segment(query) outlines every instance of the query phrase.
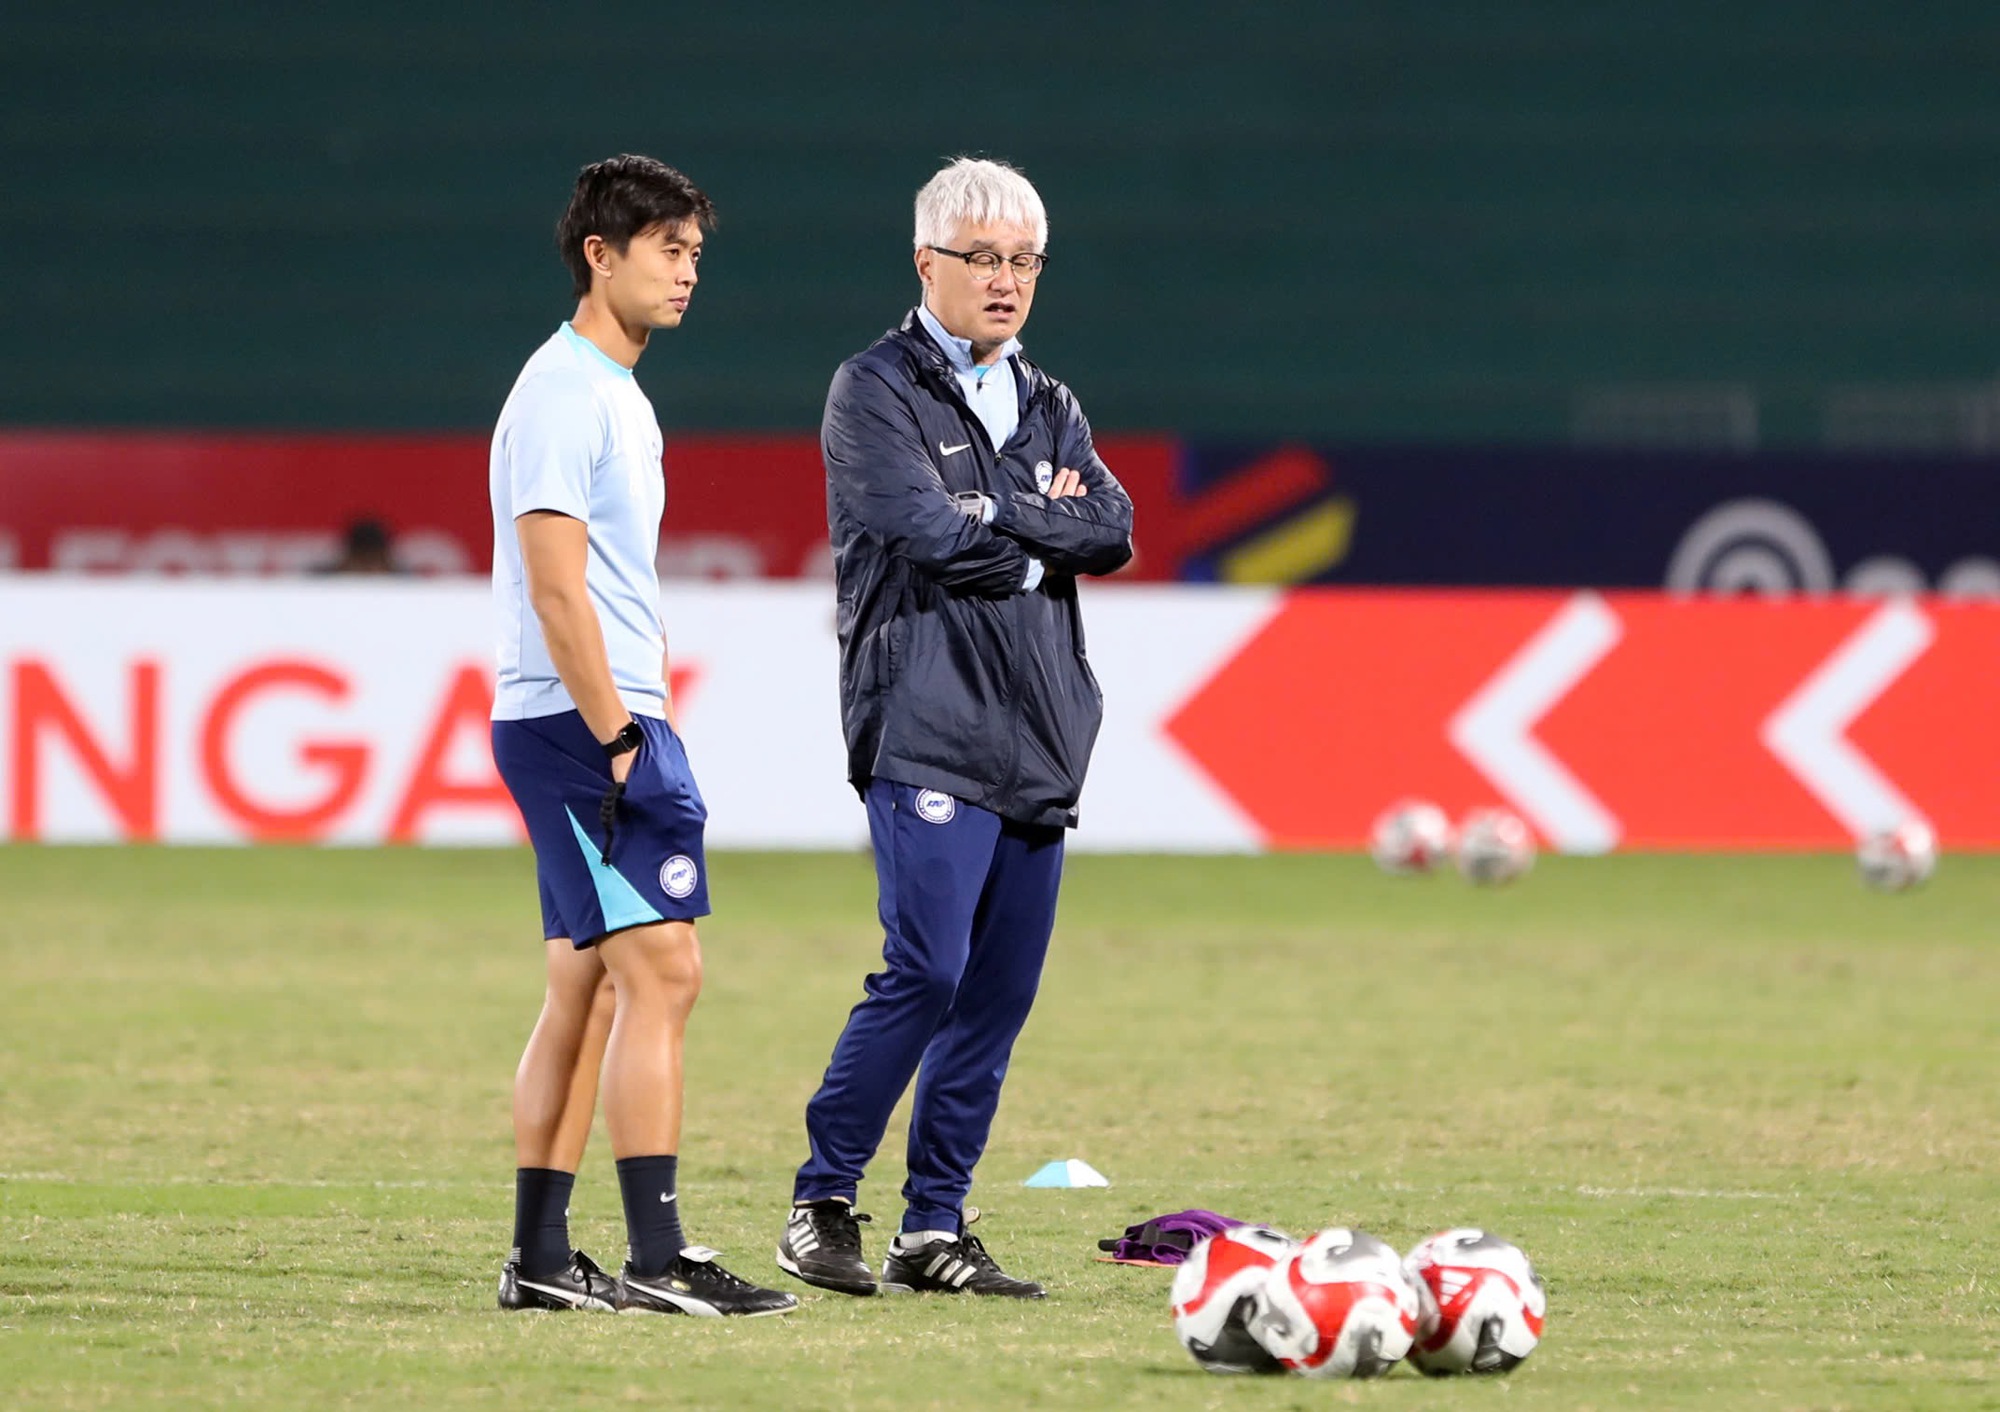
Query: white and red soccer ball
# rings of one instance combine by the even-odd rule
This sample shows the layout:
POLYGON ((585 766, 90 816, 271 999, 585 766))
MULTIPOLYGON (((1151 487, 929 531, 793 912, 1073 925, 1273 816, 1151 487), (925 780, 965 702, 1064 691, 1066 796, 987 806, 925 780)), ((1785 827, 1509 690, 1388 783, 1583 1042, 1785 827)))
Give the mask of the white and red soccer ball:
POLYGON ((1321 1231, 1271 1267, 1261 1302, 1250 1315, 1250 1333, 1288 1370, 1313 1378, 1373 1378, 1385 1374, 1410 1351, 1418 1327, 1419 1301, 1396 1251, 1374 1236, 1342 1227, 1321 1231))
POLYGON ((1371 830, 1370 855, 1379 867, 1394 875, 1416 875, 1430 872, 1450 858, 1453 836, 1450 820, 1442 808, 1425 800, 1407 799, 1391 805, 1375 821, 1371 830))
POLYGON ((1181 1343, 1206 1370, 1218 1373, 1262 1373, 1283 1371, 1283 1365, 1257 1341, 1248 1328, 1254 1312, 1260 1307, 1267 1278, 1273 1267, 1297 1247, 1291 1238, 1266 1226, 1233 1227, 1197 1244, 1177 1270, 1171 1288, 1174 1329, 1181 1343))
POLYGON ((1870 834, 1858 844, 1856 856, 1861 877, 1869 886, 1886 891, 1902 891, 1926 881, 1934 872, 1937 861, 1937 839, 1930 825, 1920 820, 1909 820, 1895 828, 1870 834))
POLYGON ((1533 837, 1525 822, 1512 812, 1501 808, 1479 808, 1468 813, 1457 831, 1454 854, 1458 870, 1467 880, 1476 884, 1491 885, 1509 882, 1526 873, 1533 864, 1536 852, 1533 837))
POLYGON ((1547 1311, 1546 1290, 1524 1252, 1509 1242, 1480 1229, 1460 1228, 1437 1233, 1415 1246, 1403 1264, 1408 1279, 1417 1292, 1420 1308, 1417 1332, 1408 1357, 1417 1369, 1434 1377, 1462 1373, 1493 1374, 1509 1372, 1531 1353, 1541 1338, 1547 1311))
POLYGON ((1427 1376, 1512 1372, 1539 1344, 1548 1305, 1543 1282, 1520 1247, 1483 1230, 1464 1228, 1442 1231, 1419 1243, 1406 1258, 1375 1237, 1346 1227, 1323 1230, 1301 1245, 1269 1227, 1235 1227, 1195 1247, 1172 1281, 1174 1328, 1182 1344, 1206 1370, 1221 1373, 1289 1372, 1316 1378, 1371 1378, 1386 1375, 1404 1357, 1427 1376))

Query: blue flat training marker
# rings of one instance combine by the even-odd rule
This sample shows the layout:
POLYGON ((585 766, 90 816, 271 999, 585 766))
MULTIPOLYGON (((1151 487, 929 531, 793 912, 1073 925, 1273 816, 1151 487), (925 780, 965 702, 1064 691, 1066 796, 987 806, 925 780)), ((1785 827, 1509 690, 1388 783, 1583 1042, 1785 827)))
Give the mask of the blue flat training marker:
POLYGON ((1023 1186, 1038 1188, 1063 1188, 1108 1187, 1110 1183, 1106 1177, 1084 1160, 1073 1159, 1050 1161, 1024 1181, 1023 1186))

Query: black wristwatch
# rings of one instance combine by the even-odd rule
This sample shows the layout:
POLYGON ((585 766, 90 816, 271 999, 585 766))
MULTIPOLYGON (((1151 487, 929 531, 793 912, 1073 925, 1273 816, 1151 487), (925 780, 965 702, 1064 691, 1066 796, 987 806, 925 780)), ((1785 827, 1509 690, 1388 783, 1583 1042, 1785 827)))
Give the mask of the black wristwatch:
POLYGON ((629 720, 610 741, 602 743, 607 758, 615 758, 626 753, 637 750, 644 740, 643 732, 636 720, 629 720))

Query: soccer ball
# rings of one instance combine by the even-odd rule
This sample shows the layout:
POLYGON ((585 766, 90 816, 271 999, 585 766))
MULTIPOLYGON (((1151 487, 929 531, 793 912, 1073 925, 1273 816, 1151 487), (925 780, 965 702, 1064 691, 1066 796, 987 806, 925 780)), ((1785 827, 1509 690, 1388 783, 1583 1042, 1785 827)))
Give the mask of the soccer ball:
POLYGON ((1375 820, 1371 835, 1370 854, 1376 864, 1389 874, 1403 875, 1427 873, 1449 855, 1452 842, 1452 832, 1448 816, 1435 804, 1421 800, 1404 800, 1392 805, 1375 820))
POLYGON ((1283 1365, 1254 1339, 1248 1328, 1249 1318, 1261 1303, 1266 1277, 1273 1266, 1297 1247, 1295 1240, 1263 1225, 1232 1227, 1196 1245, 1176 1272, 1170 1291, 1176 1336, 1200 1365, 1212 1373, 1282 1373, 1283 1365))
POLYGON ((1869 886, 1886 891, 1900 891, 1924 882, 1934 873, 1937 860, 1936 836, 1931 827, 1921 820, 1910 820, 1894 829, 1877 832, 1863 839, 1857 849, 1857 861, 1862 878, 1869 886))
POLYGON ((1481 808, 1468 813, 1458 831, 1455 849, 1455 861, 1461 874, 1474 884, 1491 885, 1506 883, 1526 873, 1533 863, 1536 854, 1533 838, 1525 823, 1515 814, 1501 808, 1481 808))
POLYGON ((1404 1269, 1419 1298, 1420 1312, 1415 1344, 1408 1356, 1412 1364, 1428 1375, 1507 1373, 1537 1347, 1546 1316, 1546 1289, 1523 1251, 1509 1242, 1480 1229, 1452 1229, 1433 1235, 1412 1249, 1404 1269))
POLYGON ((1418 1295, 1408 1281, 1397 1253, 1376 1237, 1343 1227, 1321 1231, 1273 1266, 1267 1278, 1262 1303, 1251 1315, 1250 1330, 1260 1344, 1290 1370, 1314 1378, 1374 1378, 1386 1373, 1410 1350, 1418 1324, 1418 1295))

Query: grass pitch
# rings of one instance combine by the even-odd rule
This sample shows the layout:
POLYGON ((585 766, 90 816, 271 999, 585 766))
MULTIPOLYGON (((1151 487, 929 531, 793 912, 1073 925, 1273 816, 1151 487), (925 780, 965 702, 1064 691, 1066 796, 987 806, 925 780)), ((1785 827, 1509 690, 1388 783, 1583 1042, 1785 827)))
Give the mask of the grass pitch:
MULTIPOLYGON (((1863 893, 1844 858, 1548 859, 1523 886, 1480 894, 1451 879, 1386 880, 1357 858, 1073 858, 1053 958, 973 1197, 1002 1261, 1050 1284, 1044 1304, 806 1295, 797 1315, 749 1323, 496 1313, 491 1299, 512 1210, 508 1084, 540 994, 531 862, 524 853, 0 849, 0 1402, 13 1409, 243 1405, 583 1406, 633 1402, 688 1408, 1611 1408, 2000 1408, 1999 859, 1950 858, 1926 891, 1894 898, 1863 893), (1146 1215, 1196 1204, 1294 1230, 1353 1223, 1402 1246, 1445 1224, 1485 1224, 1523 1243, 1551 1284, 1550 1329, 1539 1352, 1510 1380, 1433 1383, 1402 1370, 1377 1385, 1209 1378, 1173 1342, 1162 1273, 1094 1263, 1094 1241, 1146 1215), (1018 1183, 1044 1160, 1072 1155, 1108 1173, 1110 1190, 1031 1192, 1018 1183)), ((709 986, 694 1020, 682 1186, 691 1231, 745 1273, 790 1286, 769 1259, 803 1143, 799 1116, 879 944, 862 856, 719 856, 711 868, 719 914, 704 927, 709 986)), ((623 1258, 618 1199, 600 1132, 577 1188, 572 1233, 606 1265, 623 1258)), ((878 1255, 899 1211, 901 1136, 897 1127, 863 1194, 878 1255)))

